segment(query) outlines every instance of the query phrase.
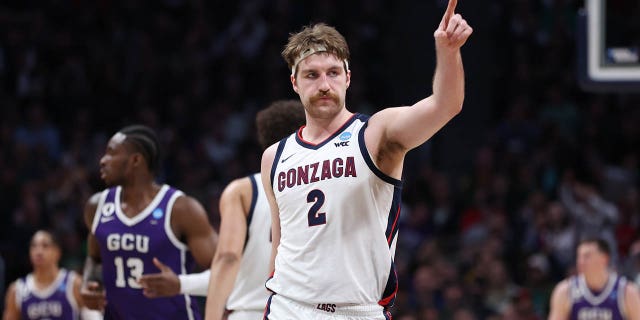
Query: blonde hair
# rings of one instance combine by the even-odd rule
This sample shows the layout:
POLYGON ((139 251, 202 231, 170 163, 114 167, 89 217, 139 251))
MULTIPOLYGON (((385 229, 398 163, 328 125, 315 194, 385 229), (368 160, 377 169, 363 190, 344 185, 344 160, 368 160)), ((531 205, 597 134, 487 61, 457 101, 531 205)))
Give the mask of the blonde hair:
POLYGON ((292 73, 295 77, 297 65, 300 61, 312 54, 319 52, 324 52, 332 54, 344 62, 345 71, 349 71, 348 61, 350 54, 346 40, 335 28, 322 23, 306 26, 300 31, 289 36, 288 42, 281 53, 292 73))

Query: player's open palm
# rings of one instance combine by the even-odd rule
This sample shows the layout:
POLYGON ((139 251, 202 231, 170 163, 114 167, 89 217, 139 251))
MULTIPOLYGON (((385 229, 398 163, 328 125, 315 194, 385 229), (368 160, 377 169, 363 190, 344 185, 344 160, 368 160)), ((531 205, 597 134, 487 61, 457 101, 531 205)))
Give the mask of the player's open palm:
POLYGON ((457 4, 457 0, 449 0, 447 8, 437 30, 434 33, 437 49, 442 49, 457 50, 465 43, 473 31, 465 19, 463 19, 461 15, 455 13, 455 8, 457 4))

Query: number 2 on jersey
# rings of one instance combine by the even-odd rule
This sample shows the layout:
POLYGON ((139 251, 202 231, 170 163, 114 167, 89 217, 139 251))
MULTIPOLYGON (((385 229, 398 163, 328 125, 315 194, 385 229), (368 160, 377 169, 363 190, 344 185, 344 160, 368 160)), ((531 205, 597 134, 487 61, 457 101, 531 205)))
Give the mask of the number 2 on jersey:
POLYGON ((129 276, 125 279, 125 266, 124 261, 122 257, 118 256, 119 257, 115 257, 114 262, 116 269, 116 287, 123 288, 127 286, 127 283, 130 288, 138 289, 142 287, 138 282, 138 280, 142 275, 144 267, 143 261, 139 258, 131 257, 126 259, 126 268, 129 272, 129 276))
POLYGON ((310 227, 319 225, 326 224, 326 212, 319 212, 325 200, 325 196, 323 192, 317 189, 314 189, 308 193, 307 198, 307 203, 314 203, 311 207, 308 212, 308 224, 310 227))

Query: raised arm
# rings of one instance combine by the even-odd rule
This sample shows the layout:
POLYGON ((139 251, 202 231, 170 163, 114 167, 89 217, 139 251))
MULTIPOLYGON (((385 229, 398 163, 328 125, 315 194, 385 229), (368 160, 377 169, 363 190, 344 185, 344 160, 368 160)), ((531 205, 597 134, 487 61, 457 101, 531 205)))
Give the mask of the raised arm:
POLYGON ((408 151, 424 143, 457 114, 461 111, 464 98, 464 74, 460 48, 467 40, 473 30, 459 14, 454 14, 457 0, 450 0, 449 5, 437 29, 434 33, 437 62, 432 86, 433 94, 409 107, 390 108, 382 110, 371 117, 365 136, 367 147, 374 157, 376 163, 382 171, 396 177, 400 175, 402 159, 408 151))
POLYGON ((565 320, 569 319, 570 310, 569 297, 569 280, 562 280, 554 289, 551 297, 550 306, 550 310, 548 320, 565 320))
POLYGON ((185 238, 187 245, 197 264, 201 267, 208 267, 212 261, 217 243, 217 235, 210 224, 206 212, 200 203, 192 197, 187 196, 183 196, 178 198, 175 202, 171 216, 171 224, 175 234, 179 238, 185 238))
POLYGON ((271 225, 272 245, 272 249, 269 267, 270 272, 275 271, 275 259, 280 241, 281 230, 280 229, 280 221, 278 205, 277 205, 271 182, 271 171, 278 144, 275 144, 268 148, 267 148, 263 154, 261 165, 261 176, 264 190, 268 200, 271 212, 271 225))
POLYGON ((102 278, 100 250, 98 243, 93 233, 92 227, 95 215, 100 198, 100 193, 96 193, 86 203, 83 214, 85 224, 88 230, 87 243, 87 259, 86 257, 83 273, 83 280, 80 293, 83 303, 87 308, 95 310, 103 310, 106 303, 105 294, 101 284, 102 278))
POLYGON ((227 300, 233 289, 241 261, 247 233, 247 215, 250 209, 252 196, 252 187, 250 178, 243 178, 232 181, 223 192, 219 202, 221 220, 220 235, 217 249, 211 267, 211 276, 209 282, 206 306, 206 319, 222 319, 225 309, 227 300))

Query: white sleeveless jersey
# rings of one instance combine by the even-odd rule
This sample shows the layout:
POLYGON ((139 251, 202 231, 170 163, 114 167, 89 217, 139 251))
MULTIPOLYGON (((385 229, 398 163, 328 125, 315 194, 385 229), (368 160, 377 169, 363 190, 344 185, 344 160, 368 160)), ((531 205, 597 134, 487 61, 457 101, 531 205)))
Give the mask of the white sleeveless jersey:
POLYGON ((269 275, 269 263, 271 252, 271 234, 270 236, 271 217, 269 205, 262 185, 260 173, 247 177, 251 179, 252 191, 252 198, 250 210, 247 217, 247 237, 240 266, 233 289, 227 301, 227 309, 235 311, 246 310, 254 310, 262 313, 266 304, 269 294, 265 286, 265 282, 269 275))
POLYGON ((338 306, 379 304, 386 307, 392 304, 397 290, 397 278, 393 261, 398 218, 400 213, 401 182, 382 173, 374 164, 364 144, 364 132, 367 125, 368 115, 354 114, 336 133, 318 145, 305 142, 301 135, 302 129, 280 142, 272 167, 271 180, 280 213, 281 237, 273 277, 268 280, 267 287, 275 293, 297 301, 314 304, 334 304, 338 306))

